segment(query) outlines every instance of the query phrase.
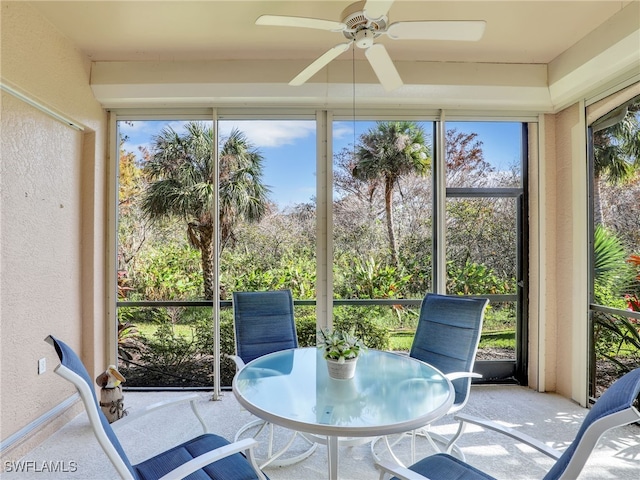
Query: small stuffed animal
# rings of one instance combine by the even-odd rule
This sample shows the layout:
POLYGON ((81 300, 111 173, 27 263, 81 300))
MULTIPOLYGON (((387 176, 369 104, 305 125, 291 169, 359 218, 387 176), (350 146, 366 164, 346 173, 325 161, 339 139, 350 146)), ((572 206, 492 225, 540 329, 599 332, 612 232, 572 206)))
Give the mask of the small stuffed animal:
POLYGON ((120 373, 117 369, 115 365, 109 365, 106 371, 101 374, 96 378, 96 382, 100 387, 108 389, 112 389, 117 387, 122 382, 126 381, 124 377, 120 373))

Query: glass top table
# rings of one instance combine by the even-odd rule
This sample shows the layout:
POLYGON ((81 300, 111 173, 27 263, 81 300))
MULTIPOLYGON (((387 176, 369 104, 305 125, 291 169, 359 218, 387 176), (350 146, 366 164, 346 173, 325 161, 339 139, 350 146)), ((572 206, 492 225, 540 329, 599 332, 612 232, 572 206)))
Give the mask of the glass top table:
POLYGON ((342 437, 372 437, 409 431, 430 424, 447 413, 454 400, 454 393, 451 383, 434 367, 405 355, 375 350, 364 351, 359 357, 354 378, 346 380, 337 380, 329 377, 326 362, 318 348, 300 348, 276 352, 259 358, 247 364, 233 379, 233 391, 240 404, 250 412, 260 418, 290 429, 327 438, 329 465, 329 479, 338 479, 338 439, 342 437))

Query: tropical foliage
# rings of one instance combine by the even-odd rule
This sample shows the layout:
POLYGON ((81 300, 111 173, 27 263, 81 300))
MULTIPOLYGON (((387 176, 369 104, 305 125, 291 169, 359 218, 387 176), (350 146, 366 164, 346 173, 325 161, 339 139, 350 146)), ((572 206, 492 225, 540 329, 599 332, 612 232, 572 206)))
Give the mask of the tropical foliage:
MULTIPOLYGON (((598 122, 603 126, 594 128, 593 137, 594 163, 593 207, 594 211, 593 265, 594 271, 594 303, 600 305, 620 310, 640 311, 640 255, 640 187, 640 103, 640 99, 624 107, 612 112, 598 122)), ((633 317, 596 310, 593 315, 595 353, 597 358, 607 360, 621 373, 640 366, 640 321, 633 317)), ((598 370, 606 368, 598 365, 598 370)))
MULTIPOLYGON (((317 217, 313 201, 281 209, 269 199, 269 189, 263 182, 263 157, 237 129, 220 142, 219 160, 220 292, 213 292, 212 268, 213 142, 213 132, 208 125, 190 121, 183 134, 166 127, 139 159, 123 148, 120 155, 121 187, 119 200, 118 289, 122 300, 169 300, 230 299, 233 291, 290 288, 295 299, 315 300, 317 217)), ((431 153, 430 138, 413 122, 380 122, 334 158, 333 255, 334 298, 366 302, 371 299, 418 299, 432 289, 432 208, 431 153), (374 141, 381 141, 384 148, 374 149, 374 141)), ((517 199, 447 197, 447 240, 446 289, 451 294, 515 293, 516 289, 517 199)), ((623 184, 607 185, 601 195, 606 227, 596 229, 597 272, 596 299, 603 304, 626 309, 640 293, 640 271, 632 260, 638 253, 640 179, 636 175, 623 184)), ((190 356, 203 356, 201 376, 211 375, 209 357, 213 350, 210 309, 172 308, 119 308, 119 318, 128 329, 121 346, 135 345, 126 360, 157 361, 179 371, 190 356)), ((390 348, 390 334, 412 334, 418 311, 399 304, 336 306, 333 319, 335 329, 354 332, 369 348, 390 348)), ((448 130, 447 135, 447 187, 518 187, 522 180, 518 171, 496 173, 485 160, 477 135, 448 130)), ((600 353, 614 357, 633 345, 633 323, 622 320, 605 324, 598 333, 600 353)), ((493 304, 484 323, 513 350, 515 312, 512 304, 493 304)), ((316 344, 315 307, 295 307, 300 345, 316 344)), ((232 312, 223 312, 223 348, 233 352, 232 312)), ((222 366, 230 380, 233 366, 222 366)))
MULTIPOLYGON (((216 185, 213 128, 201 122, 190 122, 185 125, 185 134, 179 134, 170 125, 154 138, 148 161, 144 167, 144 173, 149 182, 142 201, 142 210, 149 219, 157 222, 176 217, 185 223, 189 244, 200 250, 204 285, 204 298, 210 299, 214 298, 213 286, 214 282, 214 225, 212 217, 216 185)), ((234 239, 234 228, 242 221, 259 221, 266 211, 268 189, 262 184, 262 156, 251 145, 242 132, 235 129, 224 143, 219 154, 219 218, 221 249, 234 239)))
POLYGON ((635 179, 640 168, 640 100, 629 105, 620 111, 619 109, 611 113, 617 115, 622 114, 622 118, 606 128, 595 129, 593 136, 594 159, 593 166, 594 171, 595 215, 595 220, 598 225, 604 220, 602 213, 600 201, 600 192, 603 183, 607 185, 623 185, 635 179))
POLYGON ((422 128, 414 122, 378 122, 376 126, 360 137, 360 142, 356 145, 354 159, 351 171, 354 178, 366 182, 370 199, 381 183, 384 189, 386 224, 391 260, 394 265, 398 265, 398 249, 394 231, 393 210, 393 193, 398 183, 399 179, 410 174, 426 175, 430 164, 430 154, 422 128))

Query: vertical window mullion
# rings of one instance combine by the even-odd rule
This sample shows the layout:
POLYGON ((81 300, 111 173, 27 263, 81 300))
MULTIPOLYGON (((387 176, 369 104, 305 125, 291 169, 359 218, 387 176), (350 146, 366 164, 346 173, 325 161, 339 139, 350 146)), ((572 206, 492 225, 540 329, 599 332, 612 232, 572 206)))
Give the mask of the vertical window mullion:
POLYGON ((446 153, 446 135, 445 114, 442 110, 440 117, 434 124, 434 133, 433 160, 432 164, 433 174, 433 231, 432 235, 433 241, 433 283, 432 288, 434 293, 446 293, 446 176, 446 165, 445 161, 446 153))
POLYGON ((333 120, 331 112, 324 110, 317 112, 316 117, 317 126, 316 155, 316 215, 317 243, 316 318, 318 328, 332 327, 333 311, 333 212, 332 208, 333 196, 333 161, 332 136, 331 127, 333 120))

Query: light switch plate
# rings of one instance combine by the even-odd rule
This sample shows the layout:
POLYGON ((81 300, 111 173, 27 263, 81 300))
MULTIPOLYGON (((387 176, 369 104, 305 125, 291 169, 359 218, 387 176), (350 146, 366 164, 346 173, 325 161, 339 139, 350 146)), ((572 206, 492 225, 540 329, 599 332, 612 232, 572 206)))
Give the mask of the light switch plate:
POLYGON ((46 358, 42 358, 38 360, 38 374, 40 375, 46 372, 46 358))

